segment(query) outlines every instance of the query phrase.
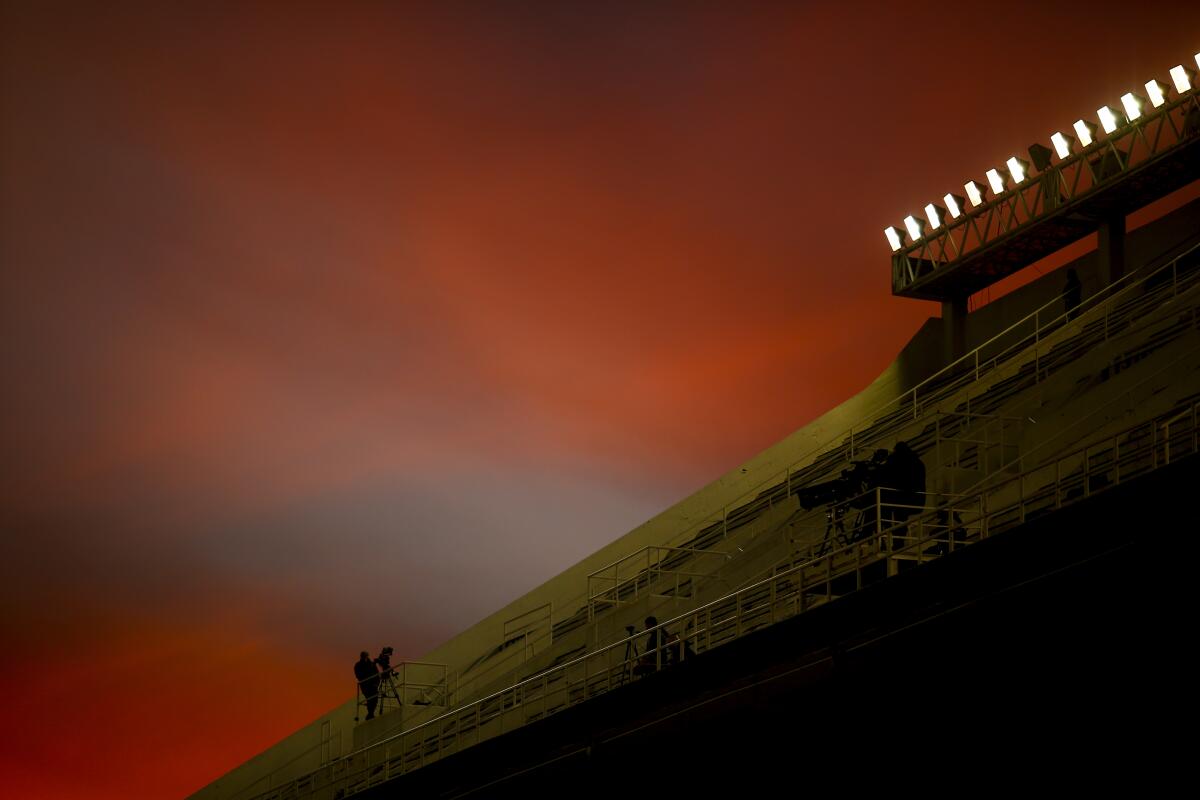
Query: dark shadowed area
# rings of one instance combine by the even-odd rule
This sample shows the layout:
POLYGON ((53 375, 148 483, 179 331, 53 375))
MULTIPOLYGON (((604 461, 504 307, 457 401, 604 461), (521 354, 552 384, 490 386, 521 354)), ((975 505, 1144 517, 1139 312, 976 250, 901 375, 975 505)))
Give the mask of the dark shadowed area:
POLYGON ((390 643, 400 658, 418 656, 841 402, 877 375, 936 305, 892 298, 885 227, 1149 80, 1200 50, 1200 8, 1150 0, 1139 4, 977 3, 146 3, 4 2, 0 30, 0 364, 3 371, 2 588, 0 795, 52 798, 178 797, 198 788, 348 697, 356 652, 390 643))

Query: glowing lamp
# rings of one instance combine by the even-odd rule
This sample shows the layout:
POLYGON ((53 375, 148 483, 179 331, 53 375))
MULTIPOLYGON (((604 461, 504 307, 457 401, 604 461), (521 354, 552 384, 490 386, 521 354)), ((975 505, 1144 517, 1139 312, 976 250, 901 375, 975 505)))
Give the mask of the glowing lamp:
POLYGON ((1080 119, 1075 122, 1073 126, 1079 141, 1083 147, 1088 147, 1094 143, 1097 126, 1093 123, 1080 119))
POLYGON ((998 195, 1004 192, 1006 188, 1006 179, 997 169, 993 168, 986 171, 985 175, 994 195, 998 195))
POLYGON ((983 185, 976 181, 972 180, 967 182, 964 186, 965 191, 973 206, 977 207, 983 204, 984 200, 984 196, 986 189, 983 185))
POLYGON ((1181 94, 1185 93, 1191 90, 1196 72, 1191 68, 1185 65, 1177 65, 1170 70, 1170 75, 1174 84, 1176 91, 1181 94))
POLYGON ((1135 121, 1142 116, 1142 111, 1146 103, 1145 99, 1138 95, 1133 93, 1127 93, 1121 97, 1121 102, 1124 109, 1126 119, 1131 122, 1135 121))
POLYGON ((899 251, 903 246, 903 235, 896 227, 892 226, 884 230, 885 235, 893 252, 899 251))
POLYGON ((1097 110, 1098 119, 1100 120, 1101 126, 1106 134, 1111 134, 1120 126, 1121 122, 1119 114, 1110 107, 1106 105, 1097 110))
POLYGON ((1156 79, 1150 81, 1145 84, 1147 95, 1153 107, 1158 108, 1166 103, 1166 97, 1169 90, 1166 84, 1156 79))
POLYGON ((944 224, 946 215, 946 209, 932 203, 926 205, 924 210, 931 229, 936 230, 944 224))
POLYGON ((923 236, 925 225, 925 221, 910 215, 904 219, 904 224, 907 230, 911 240, 915 241, 919 239, 923 236))
POLYGON ((943 199, 946 207, 952 218, 956 219, 964 214, 964 205, 965 201, 963 197, 949 192, 943 199))
POLYGON ((1076 139, 1072 135, 1057 132, 1051 136, 1051 141, 1055 151, 1061 160, 1071 156, 1076 139))
POLYGON ((1006 160, 1006 167, 1015 185, 1023 182, 1027 176, 1029 166, 1029 162, 1014 156, 1006 160))

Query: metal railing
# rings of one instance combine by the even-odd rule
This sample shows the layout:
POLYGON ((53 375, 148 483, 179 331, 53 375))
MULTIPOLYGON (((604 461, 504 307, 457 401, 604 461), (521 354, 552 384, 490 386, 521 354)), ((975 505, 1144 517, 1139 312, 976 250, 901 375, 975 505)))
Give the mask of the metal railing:
POLYGON ((594 617, 597 610, 620 605, 636 603, 649 595, 682 597, 694 578, 719 579, 719 568, 731 556, 723 550, 658 546, 647 546, 632 554, 604 566, 588 575, 588 592, 589 618, 594 617), (717 566, 711 571, 686 570, 672 566, 672 557, 684 556, 689 563, 698 558, 710 558, 717 566))
MULTIPOLYGON (((852 460, 855 454, 898 435, 927 416, 929 407, 948 400, 1009 364, 1030 363, 1033 383, 1043 381, 1054 367, 1061 367, 1080 355, 1080 349, 1102 344, 1141 319, 1143 312, 1200 284, 1200 269, 1181 276, 1180 261, 1200 253, 1200 246, 1193 246, 1157 268, 1135 271, 1092 295, 1068 314, 1060 297, 1051 300, 904 394, 887 403, 865 418, 871 426, 863 431, 861 421, 781 472, 760 482, 735 501, 723 507, 719 519, 714 516, 693 525, 671 538, 666 545, 645 546, 612 564, 646 559, 648 549, 675 546, 679 551, 712 552, 706 548, 685 546, 710 534, 710 538, 724 540, 804 484, 811 482, 820 472, 820 463, 808 459, 822 456, 826 473, 852 460), (1136 292, 1156 283, 1156 288, 1139 296, 1136 292), (884 423, 890 415, 896 418, 890 428, 884 423), (809 464, 808 469, 797 469, 796 464, 809 464), (1066 330, 1067 337, 1053 335, 1066 330), (1056 362, 1048 361, 1057 352, 1056 362), (1068 347, 1076 341, 1080 347, 1068 347)), ((1003 424, 1014 424, 1014 419, 970 412, 972 398, 968 392, 965 403, 966 411, 940 412, 935 425, 948 418, 995 418, 1003 424)), ((985 432, 978 442, 963 444, 994 448, 992 455, 1003 459, 1016 445, 1003 433, 994 444, 985 432)), ((591 604, 593 572, 588 585, 588 620, 593 620, 601 608, 591 604)), ((626 578, 626 585, 645 585, 648 576, 639 575, 626 578)))
MULTIPOLYGON (((435 706, 444 707, 449 705, 448 666, 443 663, 412 661, 402 661, 376 679, 376 706, 373 710, 377 717, 389 711, 395 711, 404 706, 435 706)), ((368 700, 361 683, 356 683, 356 721, 365 717, 368 709, 368 700)))
POLYGON ((617 641, 370 746, 260 796, 264 800, 302 794, 334 800, 365 789, 619 687, 637 678, 639 662, 654 671, 733 641, 894 574, 903 562, 924 563, 1126 482, 1200 451, 1200 403, 1192 402, 1154 419, 1131 426, 980 491, 975 497, 937 498, 934 508, 884 502, 876 489, 874 530, 854 532, 854 540, 656 626, 660 642, 673 627, 679 642, 664 642, 649 661, 636 653, 636 643, 648 630, 617 641))
MULTIPOLYGON (((749 502, 739 506, 737 501, 724 507, 719 519, 710 518, 694 524, 672 538, 675 542, 716 522, 727 535, 729 520, 748 521, 756 516, 750 507, 765 494, 768 500, 760 508, 768 508, 774 493, 762 490, 783 486, 790 495, 793 479, 800 486, 800 465, 808 465, 806 472, 818 467, 816 459, 821 457, 839 464, 881 439, 861 430, 864 425, 875 425, 890 415, 912 414, 911 419, 919 419, 931 405, 953 397, 966 386, 1004 366, 1031 344, 1051 346, 1061 343, 1061 337, 1052 336, 1059 330, 1074 325, 1072 337, 1084 337, 1089 324, 1100 322, 1103 342, 1115 331, 1119 309, 1134 298, 1135 291, 1158 281, 1169 287, 1172 298, 1197 284, 1197 274, 1181 275, 1180 263, 1199 249, 1194 246, 1156 269, 1144 269, 1134 272, 1089 298, 1075 311, 1074 320, 1068 320, 1066 313, 1052 313, 1051 308, 1062 308, 1062 298, 1052 300, 911 389, 879 407, 853 426, 808 453, 781 472, 761 481, 743 495, 749 502)), ((582 605, 591 593, 590 587, 580 599, 582 605)), ((624 646, 625 640, 619 640, 607 648, 624 646)), ((454 698, 462 697, 463 692, 453 691, 454 698)), ((289 781, 281 785, 290 786, 297 781, 289 781)), ((716 551, 692 548, 707 553, 716 551)))
MULTIPOLYGON (((1200 269, 1183 274, 1179 264, 1200 252, 1200 247, 1192 246, 1160 266, 1134 271, 1084 300, 1069 316, 1058 297, 1046 303, 908 391, 893 399, 783 470, 764 480, 721 509, 719 517, 710 517, 685 528, 662 545, 646 546, 589 574, 587 588, 578 601, 587 621, 594 621, 599 613, 621 604, 605 602, 607 592, 619 598, 622 591, 652 592, 648 574, 640 573, 602 584, 600 574, 620 564, 661 563, 652 550, 673 552, 661 574, 674 583, 692 582, 688 592, 695 592, 695 582, 711 575, 688 568, 680 557, 688 554, 707 555, 721 551, 705 547, 688 546, 710 532, 714 539, 726 539, 801 486, 851 460, 855 454, 897 434, 896 426, 886 426, 889 416, 908 427, 924 418, 938 404, 956 397, 969 386, 1011 364, 1022 354, 1032 355, 1034 382, 1043 379, 1049 373, 1048 354, 1074 340, 1088 346, 1104 342, 1139 318, 1146 309, 1191 289, 1200 281, 1200 269)), ((964 411, 939 412, 940 417, 982 418, 993 416, 970 412, 971 398, 968 392, 964 411)), ((1000 455, 1010 452, 1011 441, 1002 436, 1000 455)), ((454 691, 455 703, 467 693, 454 691)), ((472 678, 474 686, 483 681, 472 678)))
MULTIPOLYGON (((1148 304, 1136 302, 1135 292, 1154 282, 1163 281, 1149 302, 1162 302, 1167 285, 1173 298, 1200 283, 1200 269, 1181 276, 1180 262, 1200 252, 1200 246, 1194 246, 1157 268, 1133 271, 1087 298, 1068 315, 1060 297, 1049 301, 918 384, 879 407, 788 465, 785 469, 760 480, 719 511, 684 528, 660 546, 686 547, 703 532, 711 531, 724 539, 735 525, 749 522, 763 509, 770 508, 777 489, 790 494, 794 487, 805 484, 836 468, 854 459, 856 454, 888 440, 890 432, 876 430, 892 416, 918 420, 936 404, 954 399, 962 390, 1010 364, 1032 347, 1035 363, 1043 353, 1038 346, 1053 347, 1064 342, 1053 334, 1064 331, 1097 344, 1108 340, 1126 318, 1118 319, 1118 309, 1131 301, 1138 310, 1148 304)), ((1040 364, 1034 363, 1035 378, 1045 372, 1040 364)), ((962 413, 972 413, 968 397, 967 406, 962 413)), ((639 557, 639 550, 627 557, 639 557)))

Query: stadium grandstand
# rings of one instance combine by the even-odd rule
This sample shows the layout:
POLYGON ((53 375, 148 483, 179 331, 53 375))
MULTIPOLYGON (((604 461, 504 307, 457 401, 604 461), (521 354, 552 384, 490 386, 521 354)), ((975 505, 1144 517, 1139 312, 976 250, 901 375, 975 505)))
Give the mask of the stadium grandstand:
POLYGON ((1088 758, 1131 764, 1172 757, 1169 718, 1186 719, 1190 658, 1183 620, 1188 540, 1198 531, 1190 501, 1200 483, 1200 199, 1200 105, 1190 64, 1156 81, 1038 145, 965 187, 886 231, 894 295, 942 302, 942 316, 928 320, 872 385, 795 433, 424 656, 423 661, 397 664, 375 717, 366 721, 361 694, 193 795, 198 800, 262 800, 530 794, 700 791, 718 775, 740 774, 748 786, 809 782, 798 766, 923 772, 974 749, 1020 760, 1088 758), (1095 249, 972 311, 968 300, 977 293, 1091 235, 1095 249), (908 449, 919 459, 924 479, 899 491, 896 453, 908 449))

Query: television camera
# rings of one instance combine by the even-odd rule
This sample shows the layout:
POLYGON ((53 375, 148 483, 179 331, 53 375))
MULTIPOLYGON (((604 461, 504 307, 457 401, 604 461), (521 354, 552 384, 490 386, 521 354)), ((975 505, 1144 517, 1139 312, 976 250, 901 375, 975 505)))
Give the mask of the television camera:
POLYGON ((887 449, 877 449, 870 460, 853 460, 850 467, 843 469, 839 477, 829 481, 800 489, 797 494, 801 506, 806 510, 811 510, 819 506, 843 506, 842 511, 848 506, 859 509, 864 509, 874 504, 874 499, 868 492, 883 484, 885 472, 883 468, 888 456, 887 449))

